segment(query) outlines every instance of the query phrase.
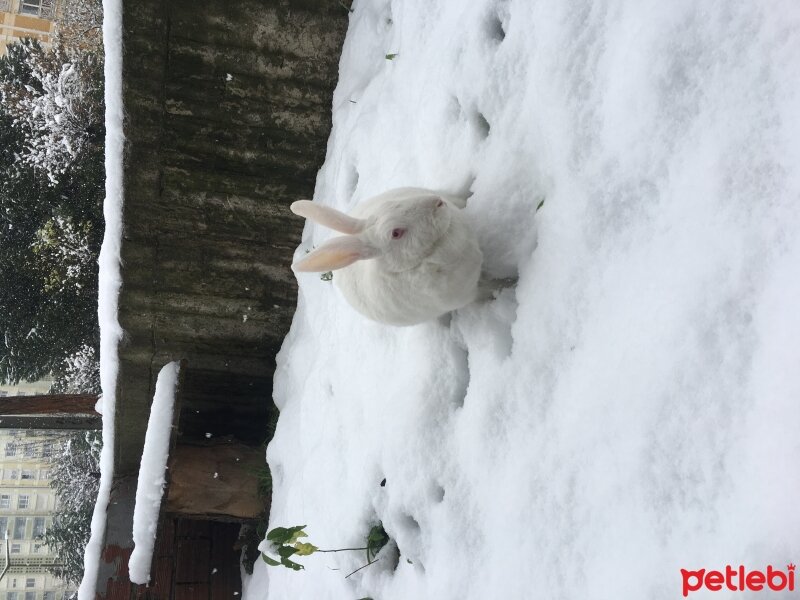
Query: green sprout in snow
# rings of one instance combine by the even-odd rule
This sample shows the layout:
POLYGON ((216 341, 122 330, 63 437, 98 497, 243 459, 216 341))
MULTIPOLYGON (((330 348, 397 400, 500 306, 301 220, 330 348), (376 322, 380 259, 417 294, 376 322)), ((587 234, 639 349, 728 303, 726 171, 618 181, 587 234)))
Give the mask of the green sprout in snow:
POLYGON ((374 563, 379 552, 388 542, 389 538, 381 523, 371 528, 366 540, 366 546, 362 547, 323 550, 310 543, 300 540, 308 537, 304 530, 305 525, 300 525, 287 528, 277 527, 268 532, 266 540, 272 543, 272 557, 262 551, 262 558, 269 566, 281 566, 298 571, 304 569, 303 565, 289 558, 307 556, 317 552, 324 553, 332 553, 348 551, 366 551, 367 564, 348 574, 346 578, 374 563))

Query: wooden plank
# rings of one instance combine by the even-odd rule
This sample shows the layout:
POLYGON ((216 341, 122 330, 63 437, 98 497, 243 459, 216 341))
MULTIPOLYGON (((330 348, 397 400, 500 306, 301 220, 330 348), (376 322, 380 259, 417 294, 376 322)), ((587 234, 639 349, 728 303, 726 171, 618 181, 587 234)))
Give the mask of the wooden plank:
POLYGON ((166 557, 170 558, 174 555, 175 541, 175 526, 174 519, 168 516, 162 516, 159 524, 154 553, 155 557, 166 557))
POLYGON ((176 561, 175 580, 176 586, 185 583, 208 583, 210 576, 210 553, 211 541, 207 539, 179 539, 176 545, 177 552, 176 561))
POLYGON ((175 590, 174 600, 207 600, 210 596, 210 586, 206 583, 201 584, 197 583, 193 583, 189 584, 177 584, 175 590))
POLYGON ((96 415, 94 408, 98 398, 96 394, 43 394, 32 396, 8 397, 0 399, 0 415, 72 414, 96 415))
POLYGON ((242 586, 239 564, 240 560, 240 551, 235 548, 238 537, 240 526, 234 523, 223 523, 217 522, 212 525, 212 537, 211 560, 212 571, 211 582, 211 600, 229 600, 236 597, 236 593, 241 598, 242 586))
POLYGON ((152 587, 151 588, 154 598, 170 599, 174 583, 174 564, 175 560, 173 556, 164 556, 155 559, 152 569, 151 574, 152 587))
POLYGON ((132 596, 132 584, 126 579, 121 579, 117 580, 109 579, 106 589, 106 600, 130 600, 132 596))
POLYGON ((170 457, 170 471, 171 476, 166 505, 167 512, 202 517, 224 516, 240 519, 258 518, 265 510, 265 504, 258 494, 258 472, 265 467, 265 457, 263 448, 255 448, 231 442, 216 443, 213 439, 209 445, 178 445, 170 457))
POLYGON ((209 539, 211 535, 211 529, 208 521, 184 518, 178 518, 175 523, 177 539, 209 539))

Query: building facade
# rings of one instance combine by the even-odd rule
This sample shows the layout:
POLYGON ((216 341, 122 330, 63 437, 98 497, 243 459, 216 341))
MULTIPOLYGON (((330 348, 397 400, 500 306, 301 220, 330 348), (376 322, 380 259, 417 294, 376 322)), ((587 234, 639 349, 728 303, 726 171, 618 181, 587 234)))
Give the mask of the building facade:
POLYGON ((5 54, 6 46, 23 38, 28 37, 37 39, 47 45, 52 41, 56 26, 56 18, 60 7, 59 0, 0 0, 0 55, 5 54))
POLYGON ((0 398, 15 396, 26 396, 48 394, 54 380, 49 376, 42 379, 32 382, 21 381, 15 384, 0 384, 0 398))
POLYGON ((50 487, 49 466, 48 460, 59 442, 58 433, 49 431, 0 429, 0 544, 4 544, 0 552, 0 570, 6 565, 6 543, 9 555, 9 569, 0 582, 0 600, 63 600, 67 591, 66 585, 48 572, 48 567, 54 565, 56 560, 40 539, 46 529, 52 522, 52 517, 56 504, 55 494, 50 487))

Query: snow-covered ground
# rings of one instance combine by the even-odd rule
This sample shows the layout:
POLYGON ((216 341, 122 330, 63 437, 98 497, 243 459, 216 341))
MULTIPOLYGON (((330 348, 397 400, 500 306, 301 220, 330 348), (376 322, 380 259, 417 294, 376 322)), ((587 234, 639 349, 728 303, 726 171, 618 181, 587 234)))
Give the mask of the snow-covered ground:
MULTIPOLYGON (((282 415, 267 455, 275 483, 270 527, 305 524, 311 542, 322 548, 361 546, 370 526, 381 520, 393 540, 376 563, 346 580, 343 576, 364 563, 364 553, 317 554, 296 559, 307 567, 299 573, 259 562, 244 591, 249 600, 357 600, 588 598, 672 599, 682 597, 680 569, 777 568, 800 560, 800 434, 800 5, 794 0, 554 1, 356 0, 343 53, 327 159, 318 179, 315 200, 345 210, 388 188, 410 185, 473 193, 466 209, 479 234, 490 274, 520 279, 493 302, 462 308, 451 320, 394 329, 367 321, 349 307, 334 287, 313 274, 301 275, 298 312, 278 360, 274 394, 282 415)), ((308 225, 299 253, 331 236, 330 230, 308 225)), ((690 597, 782 597, 768 592, 694 593, 690 597)))

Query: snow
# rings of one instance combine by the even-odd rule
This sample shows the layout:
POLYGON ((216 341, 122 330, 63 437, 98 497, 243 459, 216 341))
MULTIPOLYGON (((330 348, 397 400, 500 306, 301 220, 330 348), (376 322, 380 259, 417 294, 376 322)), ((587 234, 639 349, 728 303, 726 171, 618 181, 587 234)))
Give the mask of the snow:
MULTIPOLYGON (((278 360, 273 396, 282 413, 267 455, 275 484, 269 528, 305 524, 309 542, 323 548, 356 547, 379 520, 392 539, 378 562, 346 580, 343 575, 364 564, 363 553, 316 554, 296 559, 307 567, 298 572, 258 562, 243 595, 250 600, 313 599, 664 598, 681 598, 681 569, 724 569, 725 565, 782 569, 800 557, 799 479, 800 365, 800 202, 800 7, 796 2, 590 1, 355 1, 341 61, 327 159, 318 177, 315 200, 347 211, 376 193, 404 185, 472 192, 466 212, 478 231, 489 274, 520 279, 491 302, 469 306, 446 319, 410 328, 383 327, 358 316, 329 282, 301 274, 298 310, 278 360)), ((299 256, 332 233, 307 224, 299 256)))
POLYGON ((98 312, 101 331, 100 348, 100 373, 102 393, 102 405, 100 411, 103 415, 103 447, 100 459, 101 474, 99 491, 91 522, 91 537, 87 545, 84 558, 84 576, 78 591, 78 600, 91 600, 95 598, 96 583, 106 530, 106 513, 109 501, 114 469, 114 421, 116 401, 116 384, 118 368, 118 347, 123 333, 117 318, 118 297, 121 284, 120 263, 120 251, 122 235, 123 163, 122 46, 121 0, 103 0, 104 19, 103 24, 106 117, 105 121, 106 135, 106 198, 104 204, 105 231, 99 259, 99 289, 98 312))
POLYGON ((166 478, 166 473, 173 419, 173 413, 180 363, 176 361, 166 365, 160 370, 156 383, 156 387, 145 437, 145 442, 138 476, 135 505, 133 517, 133 534, 134 548, 129 561, 130 582, 146 585, 150 579, 150 570, 161 504, 166 478))

